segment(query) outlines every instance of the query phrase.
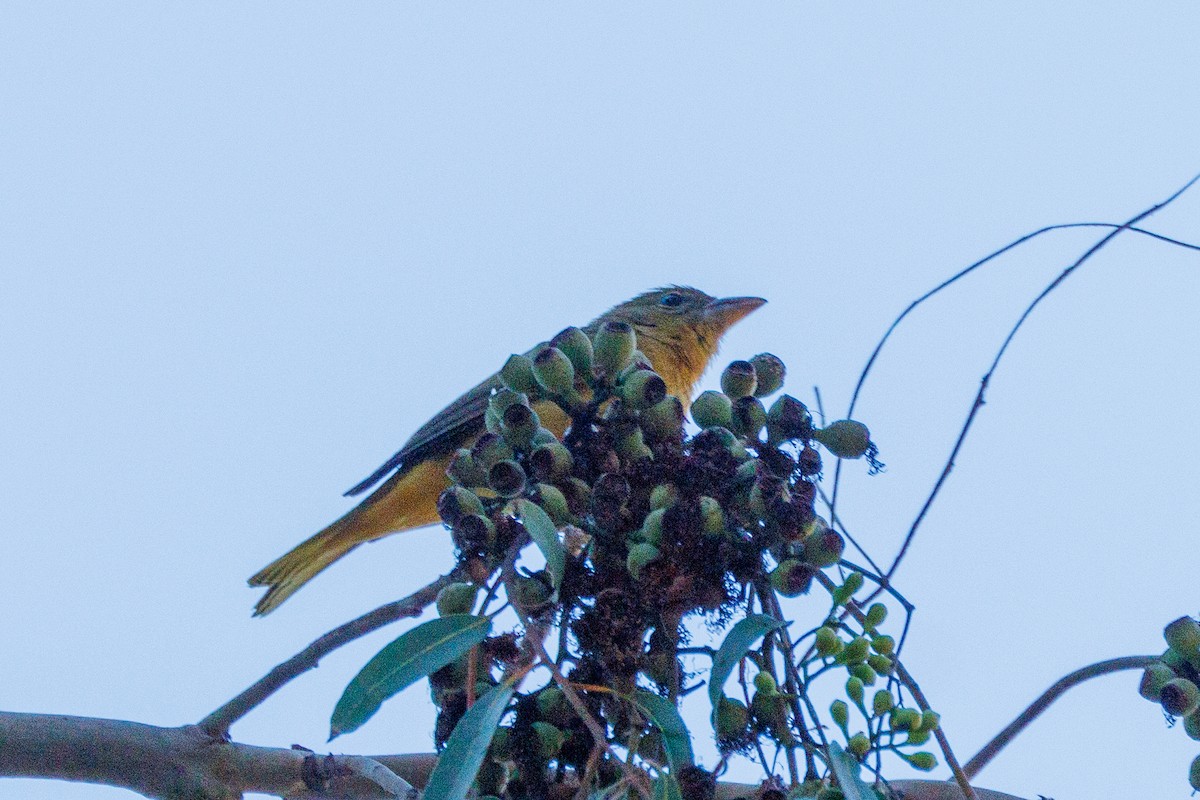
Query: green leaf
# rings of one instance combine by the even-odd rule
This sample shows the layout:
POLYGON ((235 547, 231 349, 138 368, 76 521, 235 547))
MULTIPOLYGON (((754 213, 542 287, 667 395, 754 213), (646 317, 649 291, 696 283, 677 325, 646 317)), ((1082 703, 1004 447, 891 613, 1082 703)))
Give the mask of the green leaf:
POLYGON ((634 692, 633 701, 662 734, 664 747, 672 771, 692 764, 694 759, 689 731, 680 716, 677 707, 672 701, 647 691, 639 689, 634 692))
POLYGON ((836 742, 830 742, 828 748, 831 769, 846 800, 878 800, 879 796, 874 790, 859 777, 860 765, 857 759, 851 754, 847 752, 836 742))
POLYGON ((556 527, 544 510, 533 502, 526 499, 520 499, 515 502, 518 517, 534 542, 539 548, 546 559, 547 567, 552 579, 553 588, 557 590, 561 585, 565 569, 565 551, 556 527))
POLYGON ((676 778, 673 775, 665 774, 657 778, 653 787, 653 800, 683 800, 681 788, 676 778))
POLYGON ((486 755, 493 736, 515 690, 515 680, 510 678, 483 694, 460 719, 438 759, 422 796, 423 800, 463 800, 471 788, 486 755))
POLYGON ((330 739, 358 728, 376 712, 383 702, 418 680, 459 658, 485 639, 491 629, 490 618, 465 614, 455 614, 428 621, 405 633, 384 648, 365 665, 346 687, 332 714, 330 739))
POLYGON ((709 680, 709 693, 714 716, 721 697, 724 693, 723 688, 734 668, 760 638, 770 631, 783 627, 786 623, 764 614, 759 614, 746 617, 734 625, 725 638, 713 659, 709 680))

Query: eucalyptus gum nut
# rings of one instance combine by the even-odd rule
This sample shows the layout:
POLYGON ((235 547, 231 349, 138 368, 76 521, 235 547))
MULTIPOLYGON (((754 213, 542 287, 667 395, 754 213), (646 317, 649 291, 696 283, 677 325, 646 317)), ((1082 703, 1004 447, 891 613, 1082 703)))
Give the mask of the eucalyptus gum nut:
POLYGON ((803 562, 795 559, 789 559, 780 563, 769 575, 769 579, 774 590, 785 597, 795 597, 807 593, 811 587, 814 572, 811 567, 803 562))
POLYGON ((896 640, 891 637, 886 633, 882 633, 871 637, 871 650, 874 650, 882 656, 891 656, 896 650, 896 640))
POLYGON ((542 759, 549 760, 557 756, 566 740, 566 735, 563 731, 547 722, 535 721, 531 725, 539 741, 539 754, 542 759))
POLYGON ((1188 663, 1185 657, 1178 651, 1172 648, 1168 648, 1160 657, 1160 661, 1177 672, 1187 669, 1188 663))
POLYGON ((864 697, 864 683, 859 677, 851 675, 847 680, 845 687, 846 695, 857 705, 862 705, 864 697))
POLYGON ((662 521, 667 509, 655 509, 648 514, 644 520, 642 526, 636 535, 639 541, 653 545, 657 548, 661 542, 662 534, 662 521))
POLYGON ((862 574, 857 572, 851 572, 844 581, 842 585, 833 590, 833 599, 837 605, 842 605, 849 601, 857 591, 861 589, 865 580, 862 574))
POLYGON ((940 727, 940 715, 936 712, 928 709, 921 712, 920 730, 924 732, 932 732, 936 730, 940 727))
POLYGON ((485 410, 484 416, 485 428, 489 433, 500 435, 501 429, 501 418, 499 412, 493 407, 489 405, 485 410))
POLYGON ((754 369, 756 378, 756 387, 753 394, 760 398, 770 395, 782 387, 786 374, 786 368, 783 361, 771 353, 761 353, 748 360, 754 369))
POLYGON ((872 699, 872 711, 874 715, 881 716, 889 712, 894 707, 894 699, 890 691, 882 689, 876 692, 872 699))
POLYGON ((684 413, 682 403, 678 398, 670 394, 640 413, 639 422, 646 435, 655 440, 680 439, 683 429, 684 413))
POLYGON ((1144 671, 1139 686, 1139 694, 1144 698, 1153 702, 1159 702, 1162 689, 1167 683, 1176 677, 1174 670, 1162 662, 1153 662, 1144 671))
POLYGON ((482 514, 464 514, 453 524, 452 529, 457 544, 465 550, 469 546, 487 546, 493 543, 495 539, 495 527, 491 520, 482 514))
POLYGON ((732 399, 752 395, 756 388, 756 375, 754 367, 750 362, 742 360, 732 361, 723 371, 720 380, 721 390, 732 399))
POLYGON ((1176 678, 1167 682, 1161 689, 1159 701, 1166 712, 1173 716, 1185 716, 1195 712, 1200 705, 1200 689, 1190 680, 1186 678, 1176 678))
POLYGON ((741 436, 757 440, 765 424, 766 412, 760 400, 752 396, 743 396, 734 401, 731 406, 731 429, 741 436))
POLYGON ((475 463, 470 448, 459 448, 452 457, 446 471, 447 476, 454 482, 465 487, 478 487, 486 484, 486 472, 475 463))
POLYGON ((840 458, 849 459, 859 458, 867 453, 871 445, 868 428, 862 423, 852 420, 840 420, 834 422, 822 429, 813 430, 811 436, 834 455, 840 458))
POLYGON ((644 734, 638 741, 637 753, 641 758, 660 763, 666 763, 667 757, 661 732, 656 729, 652 729, 644 734))
POLYGON ((509 444, 515 448, 524 450, 530 447, 534 437, 540 429, 540 421, 535 411, 525 405, 517 403, 507 407, 502 414, 501 427, 501 434, 509 444))
POLYGON ((512 354, 501 369, 499 375, 503 385, 514 391, 526 394, 538 391, 539 387, 533 372, 533 362, 527 355, 512 354))
POLYGON ((593 340, 593 355, 595 369, 611 383, 632 360, 636 345, 636 336, 632 327, 627 323, 610 320, 600 326, 593 340))
POLYGON ((556 441, 543 444, 534 449, 530 457, 530 467, 535 477, 543 481, 555 481, 563 479, 570 474, 574 464, 574 459, 569 449, 560 442, 556 441))
POLYGON ((844 538, 836 531, 825 529, 824 531, 806 537, 804 541, 805 560, 819 568, 831 566, 839 562, 844 551, 845 543, 844 538))
POLYGON ((645 566, 659 558, 660 552, 655 545, 644 542, 632 545, 629 549, 626 561, 627 568, 631 576, 636 580, 640 578, 641 572, 645 566))
POLYGON ((672 483, 663 483, 654 487, 650 494, 649 501, 649 505, 651 510, 665 509, 675 505, 678 501, 679 494, 676 486, 672 483))
POLYGON ((495 759, 502 761, 507 760, 511 757, 510 740, 510 728, 506 727, 500 727, 494 732, 488 752, 490 756, 495 759))
POLYGON ((876 628, 886 620, 888 612, 887 607, 881 603, 874 603, 867 609, 866 616, 866 625, 872 628, 876 628))
POLYGON ((848 670, 851 675, 861 680, 865 686, 872 686, 876 683, 878 676, 875 670, 869 664, 863 663, 849 665, 848 670))
POLYGON ((905 745, 915 746, 919 746, 928 742, 931 737, 931 732, 919 729, 914 729, 909 731, 905 745))
POLYGON ((869 641, 864 637, 858 636, 846 644, 839 660, 843 663, 850 664, 857 664, 864 663, 869 653, 869 641))
POLYGON ((471 455, 475 463, 486 475, 493 465, 500 461, 511 460, 514 455, 513 449, 501 436, 489 432, 480 436, 471 449, 471 455))
POLYGON ((693 421, 701 428, 722 427, 728 428, 732 423, 732 402, 728 396, 720 392, 709 390, 698 395, 690 406, 690 413, 693 421))
POLYGON ((847 744, 847 750, 852 753, 860 759, 866 755, 870 749, 870 740, 865 734, 857 733, 850 737, 847 744))
POLYGON ((815 645, 818 655, 825 657, 833 656, 839 653, 844 647, 844 643, 838 634, 836 630, 828 626, 821 626, 816 630, 815 641, 815 645))
POLYGON ((592 487, 592 493, 593 499, 618 506, 624 504, 630 494, 630 486, 628 480, 620 474, 612 472, 605 472, 598 477, 592 487))
POLYGON ((465 514, 484 514, 485 510, 480 498, 473 492, 460 486, 450 486, 440 494, 437 503, 437 508, 440 518, 448 524, 452 525, 465 514))
POLYGON ((653 452, 645 442, 643 431, 639 427, 634 427, 617 443, 616 450, 621 457, 630 461, 652 458, 653 452))
POLYGON ((591 375, 593 366, 593 349, 591 340, 586 333, 576 327, 569 327, 556 334, 549 343, 563 352, 571 360, 576 375, 587 376, 591 375))
POLYGON ((747 729, 750 723, 750 711, 743 702, 723 695, 718 702, 716 717, 715 731, 719 739, 734 739, 741 736, 747 729))
POLYGON ((767 420, 768 442, 774 445, 790 440, 807 440, 812 434, 812 418, 806 406, 794 397, 785 394, 778 398, 767 411, 767 420))
POLYGON ((469 614, 473 608, 478 592, 478 587, 471 583, 452 583, 442 588, 437 595, 436 606, 439 615, 444 616, 455 614, 469 614))
POLYGON ((938 764, 936 757, 932 752, 920 751, 903 757, 915 769, 923 771, 931 771, 936 768, 938 764))
POLYGON ((774 677, 768 672, 764 670, 760 670, 754 677, 753 682, 756 690, 764 694, 771 695, 778 693, 778 686, 774 677))
POLYGON ((720 504, 716 499, 702 495, 699 499, 699 505, 702 523, 702 531, 705 536, 712 537, 718 537, 725 532, 725 521, 724 512, 720 504))
POLYGON ((524 394, 505 387, 493 391, 488 400, 488 408, 496 410, 496 413, 502 416, 505 410, 513 405, 523 405, 528 406, 528 400, 524 394))
POLYGON ((1164 630, 1164 637, 1170 648, 1178 652, 1194 667, 1200 667, 1200 624, 1194 618, 1184 616, 1167 625, 1164 630))
POLYGON ((547 483, 539 483, 534 486, 538 496, 538 505, 542 507, 555 525, 560 526, 570 523, 574 518, 570 510, 569 505, 563 492, 555 486, 547 483))
POLYGON ((530 446, 535 449, 544 445, 555 443, 560 443, 559 438, 555 435, 553 431, 543 427, 539 427, 535 433, 531 441, 530 446))
POLYGON ((538 351, 533 360, 533 373, 540 387, 550 394, 564 396, 574 392, 574 368, 571 362, 563 352, 557 348, 548 346, 538 351))
POLYGON ((891 713, 889 720, 891 727, 895 730, 909 730, 915 726, 918 726, 921 718, 919 713, 913 709, 907 708, 896 708, 891 713))
POLYGON ((562 690, 553 684, 539 691, 536 700, 539 717, 544 721, 557 726, 568 726, 576 716, 574 711, 562 690))
POLYGON ((568 506, 575 515, 582 515, 588 508, 591 495, 591 487, 582 479, 575 477, 570 477, 559 484, 568 502, 568 506))
POLYGON ((837 726, 843 729, 848 725, 849 717, 849 705, 844 701, 839 699, 832 702, 830 708, 830 714, 832 719, 837 726))
POLYGON ((866 664, 878 674, 891 674, 894 668, 894 662, 890 657, 878 654, 871 654, 867 656, 866 664))
POLYGON ((523 469, 515 460, 503 460, 497 462, 489 469, 488 478, 489 487, 503 497, 514 497, 523 493, 526 485, 526 475, 523 469))
POLYGON ((1193 740, 1200 740, 1200 712, 1195 712, 1183 718, 1183 726, 1186 734, 1193 740))
POLYGON ((1194 791, 1200 791, 1200 756, 1197 756, 1190 765, 1189 772, 1189 784, 1194 791))
POLYGON ((624 380, 620 387, 620 396, 625 403, 636 410, 641 410, 649 408, 665 398, 667 394, 666 384, 660 375, 650 370, 639 369, 633 372, 624 380))
POLYGON ((480 767, 476 777, 476 781, 479 791, 488 793, 479 799, 484 800, 488 797, 495 797, 495 793, 502 792, 507 778, 507 769, 504 765, 491 760, 486 760, 480 767))
POLYGON ((549 585, 539 577, 518 575, 511 579, 507 587, 510 602, 519 609, 526 612, 536 612, 545 607, 552 595, 552 591, 549 585))

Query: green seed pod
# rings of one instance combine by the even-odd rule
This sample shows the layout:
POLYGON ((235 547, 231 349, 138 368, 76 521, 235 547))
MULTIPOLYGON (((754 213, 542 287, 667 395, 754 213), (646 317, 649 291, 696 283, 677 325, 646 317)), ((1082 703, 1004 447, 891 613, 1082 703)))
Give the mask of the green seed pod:
POLYGON ((647 409, 663 400, 667 394, 666 384, 658 374, 650 370, 639 369, 633 372, 624 380, 620 387, 620 396, 627 405, 637 410, 647 409))
POLYGON ((752 395, 756 387, 756 375, 754 367, 747 361, 739 360, 732 362, 726 367, 721 376, 720 381, 722 391, 732 399, 752 395))
POLYGON ((888 609, 883 603, 874 603, 868 609, 865 616, 865 625, 869 628, 876 628, 886 620, 888 609))
POLYGON ((880 689, 874 695, 872 701, 872 710, 874 715, 881 716, 888 713, 894 707, 895 701, 890 691, 884 689, 880 689))
POLYGON ((768 575, 772 586, 777 592, 785 597, 795 597, 807 593, 811 587, 814 572, 810 565, 795 559, 787 559, 782 562, 768 575))
POLYGON ((557 756, 567 738, 566 734, 560 729, 549 723, 541 721, 532 722, 532 727, 539 741, 539 754, 542 759, 547 760, 552 759, 557 756))
POLYGON ((593 367, 593 351, 591 339, 581 329, 574 327, 567 327, 550 340, 550 345, 559 349, 567 356, 572 363, 576 375, 583 376, 591 376, 593 367))
POLYGON ((574 711, 562 690, 557 686, 553 684, 542 689, 536 696, 536 702, 540 719, 553 725, 564 726, 570 725, 575 717, 574 711))
POLYGON ((496 409, 489 405, 485 410, 484 420, 485 422, 485 429, 490 433, 499 435, 501 432, 501 418, 496 409))
POLYGON ((502 416, 505 410, 513 405, 523 405, 528 406, 528 400, 525 395, 505 387, 494 390, 488 399, 488 408, 494 410, 498 416, 502 416))
POLYGON ((870 750, 870 740, 864 733, 857 733, 849 738, 846 749, 859 758, 863 758, 870 750))
POLYGON ((578 516, 584 514, 590 505, 591 488, 586 481, 576 477, 569 477, 559 484, 573 514, 578 516))
POLYGON ((876 682, 878 677, 876 671, 867 663, 852 664, 848 667, 848 671, 854 676, 860 679, 865 686, 873 686, 876 682))
POLYGON ((503 761, 508 760, 511 756, 510 728, 506 727, 500 727, 494 732, 488 751, 489 756, 499 761, 503 761))
POLYGON ((451 583, 441 589, 437 596, 436 607, 440 616, 446 616, 456 614, 469 614, 474 606, 478 591, 478 587, 471 583, 451 583))
POLYGON ((766 423, 768 435, 768 443, 775 447, 788 440, 806 440, 811 437, 813 431, 811 415, 803 403, 791 396, 785 394, 777 399, 768 410, 766 423))
POLYGON ((504 765, 493 760, 485 760, 479 769, 476 778, 476 783, 481 800, 486 800, 486 797, 495 797, 504 790, 507 779, 508 768, 504 765))
POLYGON ((847 695, 857 706, 862 706, 864 697, 864 683, 861 678, 853 675, 847 679, 845 690, 847 695))
POLYGON ((691 404, 690 413, 694 422, 701 428, 722 427, 727 428, 732 425, 732 402, 728 396, 720 392, 709 390, 700 394, 691 404))
POLYGON ((817 792, 813 800, 845 800, 845 795, 839 788, 830 785, 828 786, 822 786, 817 792))
POLYGON ((544 445, 555 443, 559 443, 559 438, 550 430, 541 426, 535 433, 530 443, 530 449, 535 449, 544 445))
POLYGON ((1177 672, 1181 672, 1187 669, 1188 663, 1181 653, 1172 648, 1168 648, 1160 657, 1160 661, 1177 672))
POLYGON ((569 475, 574 465, 573 457, 569 449, 560 442, 555 442, 543 444, 534 449, 530 457, 530 466, 535 478, 545 482, 559 481, 569 475))
POLYGON ((754 483, 757 479, 759 470, 759 464, 757 460, 750 460, 740 465, 736 471, 734 477, 734 484, 740 486, 748 487, 754 483))
POLYGON ((575 519, 570 510, 566 497, 560 489, 553 485, 545 483, 536 483, 535 488, 538 499, 538 503, 545 511, 555 525, 560 526, 570 523, 575 519))
POLYGON ((526 613, 538 613, 546 608, 553 594, 549 579, 543 571, 528 576, 522 575, 516 575, 511 579, 506 587, 509 601, 517 608, 526 613))
POLYGON ((702 531, 705 536, 715 538, 724 534, 726 530, 724 512, 720 504, 716 499, 702 495, 699 499, 699 506, 702 522, 702 531))
POLYGON ((662 521, 667 509, 655 509, 648 514, 644 519, 642 527, 635 535, 637 541, 653 545, 657 547, 660 545, 662 537, 662 521))
POLYGON ((931 732, 918 729, 914 729, 909 731, 906 741, 903 743, 907 746, 919 746, 928 742, 931 737, 931 732))
POLYGON ((910 730, 915 726, 919 726, 921 718, 920 713, 913 709, 900 707, 893 709, 890 715, 890 725, 893 730, 901 731, 910 730))
POLYGON ((753 681, 756 691, 768 695, 778 694, 778 686, 774 677, 768 672, 764 670, 760 670, 755 676, 753 681))
POLYGON ((491 433, 484 433, 472 446, 471 455, 476 465, 486 473, 499 461, 510 460, 515 456, 512 448, 501 436, 491 433))
POLYGON ((643 431, 638 427, 634 427, 617 442, 616 451, 622 458, 628 461, 635 461, 653 458, 653 452, 645 442, 643 431))
POLYGON ((839 659, 839 663, 852 664, 857 664, 864 663, 869 653, 869 642, 864 636, 859 636, 848 642, 839 659))
POLYGON ((554 347, 544 347, 533 358, 533 371, 538 384, 549 394, 561 396, 568 396, 574 392, 574 368, 571 362, 562 351, 554 347))
POLYGON ((515 497, 523 493, 526 485, 526 475, 522 467, 515 460, 504 460, 496 462, 489 470, 488 477, 488 485, 498 494, 504 497, 515 497))
POLYGON ((825 658, 834 656, 841 652, 844 647, 844 643, 835 629, 826 625, 824 625, 816 629, 815 640, 815 646, 818 655, 825 658))
POLYGON ((515 354, 509 357, 499 373, 502 383, 511 390, 528 395, 540 393, 538 384, 534 375, 532 360, 528 356, 515 354))
POLYGON ((1189 774, 1189 784, 1194 791, 1200 791, 1200 756, 1197 756, 1190 765, 1189 774))
POLYGON ((931 771, 936 768, 938 764, 936 756, 932 753, 927 751, 920 751, 906 755, 901 755, 910 765, 916 769, 923 771, 931 771))
POLYGON ((636 337, 633 328, 627 323, 609 319, 600 326, 593 340, 594 362, 596 370, 611 384, 632 359, 636 346, 636 337))
POLYGON ((845 541, 843 537, 834 530, 827 528, 804 539, 804 546, 805 560, 819 569, 834 565, 839 562, 844 551, 845 541))
POLYGON ((750 363, 754 367, 756 378, 755 396, 760 398, 770 395, 782 387, 786 373, 786 369, 782 360, 770 353, 761 353, 750 359, 750 363))
POLYGON ((1181 617, 1165 627, 1164 636, 1170 648, 1178 652, 1194 667, 1200 668, 1200 623, 1190 617, 1181 617))
POLYGON ((930 710, 924 710, 921 714, 921 719, 919 729, 925 732, 932 732, 937 730, 940 726, 940 716, 937 712, 930 710))
POLYGON ((839 420, 822 429, 817 429, 812 432, 812 438, 820 443, 835 456, 846 459, 857 459, 866 454, 871 446, 868 429, 863 423, 851 420, 839 420))
POLYGON ((752 396, 745 396, 733 401, 731 409, 731 429, 739 435, 757 441, 765 424, 766 412, 760 400, 752 396))
POLYGON ((447 476, 457 484, 467 487, 477 487, 486 485, 486 473, 480 466, 475 463, 471 450, 467 448, 459 448, 452 457, 446 471, 447 476))
POLYGON ((871 648, 877 653, 884 656, 891 656, 895 650, 895 642, 894 638, 888 635, 877 635, 872 637, 871 642, 871 648))
POLYGON ((639 579, 643 568, 658 558, 660 553, 657 547, 648 543, 638 543, 630 547, 626 561, 627 568, 630 574, 635 580, 639 579))
POLYGON ((506 408, 502 415, 500 430, 501 434, 510 445, 516 449, 527 450, 531 447, 534 437, 541 428, 538 416, 534 410, 524 404, 514 403, 506 408))
POLYGON ((887 656, 876 654, 869 654, 865 663, 878 674, 891 674, 894 668, 894 663, 892 659, 887 656))
POLYGON ((741 738, 749 726, 750 720, 750 711, 743 702, 723 695, 718 702, 715 718, 715 731, 719 740, 735 740, 741 738))
POLYGON ((679 494, 676 486, 672 483, 663 483, 654 487, 650 494, 649 503, 651 510, 665 509, 674 506, 678 501, 679 494))
POLYGON ((1194 712, 1184 718, 1184 722, 1183 726, 1186 734, 1193 740, 1200 740, 1200 713, 1194 712))
POLYGON ((442 492, 437 501, 437 508, 440 518, 448 524, 452 525, 465 514, 484 514, 485 510, 480 498, 473 492, 460 486, 451 486, 442 492))
POLYGON ((851 599, 855 593, 861 589, 865 580, 862 574, 857 572, 851 572, 841 586, 834 590, 833 595, 834 602, 838 605, 843 605, 851 599))
POLYGON ((791 734, 788 723, 787 702, 785 697, 777 692, 772 693, 759 691, 754 694, 751 701, 751 714, 757 720, 760 727, 766 727, 778 742, 786 746, 792 745, 794 739, 791 734))
POLYGON ((848 724, 849 716, 849 705, 844 701, 839 699, 832 702, 830 708, 831 718, 838 727, 845 730, 848 724))
POLYGON ((1175 672, 1171 668, 1159 661, 1151 664, 1144 670, 1139 687, 1139 694, 1144 698, 1153 702, 1160 702, 1162 688, 1170 681, 1176 678, 1175 672))
POLYGON ((641 758, 658 763, 665 763, 667 759, 662 733, 656 729, 651 729, 638 739, 637 753, 641 758))
POLYGON ((639 424, 649 438, 655 441, 678 440, 682 437, 684 416, 683 406, 680 400, 673 396, 669 395, 640 413, 639 424))
POLYGON ((1185 678, 1176 678, 1163 685, 1160 694, 1160 702, 1165 712, 1173 716, 1186 716, 1200 707, 1200 689, 1192 681, 1185 678))

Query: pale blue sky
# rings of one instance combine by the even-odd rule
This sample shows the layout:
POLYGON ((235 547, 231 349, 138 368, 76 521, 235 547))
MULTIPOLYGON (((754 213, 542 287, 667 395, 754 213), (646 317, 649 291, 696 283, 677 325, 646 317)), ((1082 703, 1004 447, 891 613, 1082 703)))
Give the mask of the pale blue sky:
MULTIPOLYGON (((1195 3, 788 3, 739 4, 11 3, 0 9, 0 264, 0 526, 5 560, 0 589, 0 708, 181 724, 196 720, 326 629, 424 582, 451 564, 446 535, 432 528, 357 550, 267 619, 251 620, 247 576, 348 508, 340 492, 371 471, 429 415, 508 356, 645 288, 670 281, 771 300, 726 339, 727 359, 771 349, 790 365, 789 390, 807 399, 818 383, 830 413, 840 414, 871 345, 906 302, 973 259, 1042 224, 1087 220, 1120 221, 1167 195, 1200 169, 1200 12, 1195 3)), ((1200 606, 1195 576, 1197 383, 1200 256, 1126 236, 1045 302, 1013 347, 958 467, 898 579, 919 609, 906 657, 965 759, 1055 678, 1094 659, 1161 650, 1161 625, 1200 606)), ((858 416, 872 426, 889 471, 872 479, 851 468, 841 512, 879 559, 891 556, 939 470, 993 349, 1027 300, 1098 235, 1069 231, 1030 244, 932 304, 900 332, 865 393, 858 416)), ((1200 746, 1165 725, 1128 673, 1075 691, 982 775, 979 784, 1032 798, 1188 797, 1186 768, 1200 746)), ((404 628, 399 625, 335 654, 233 729, 239 741, 323 748, 331 706, 357 666, 404 628)), ((424 689, 414 687, 337 745, 344 752, 426 751, 432 715, 424 689)), ((0 798, 122 798, 114 789, 0 780, 0 798)), ((1163 233, 1200 240, 1200 191, 1146 224, 1163 233)), ((712 765, 698 709, 698 748, 712 765)))

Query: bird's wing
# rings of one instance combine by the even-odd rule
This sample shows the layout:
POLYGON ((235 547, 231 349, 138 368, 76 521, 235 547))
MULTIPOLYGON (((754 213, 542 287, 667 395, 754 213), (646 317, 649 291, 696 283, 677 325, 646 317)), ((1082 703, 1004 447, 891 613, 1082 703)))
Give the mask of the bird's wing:
POLYGON ((368 490, 394 470, 405 471, 428 458, 449 454, 483 430, 484 418, 490 395, 501 383, 497 376, 492 376, 462 395, 418 429, 402 448, 369 476, 346 492, 344 496, 356 496, 368 490))

